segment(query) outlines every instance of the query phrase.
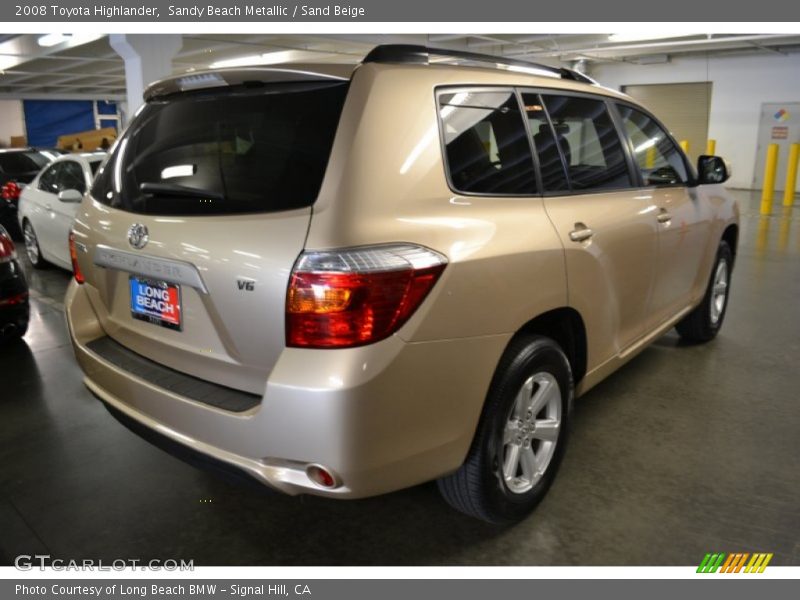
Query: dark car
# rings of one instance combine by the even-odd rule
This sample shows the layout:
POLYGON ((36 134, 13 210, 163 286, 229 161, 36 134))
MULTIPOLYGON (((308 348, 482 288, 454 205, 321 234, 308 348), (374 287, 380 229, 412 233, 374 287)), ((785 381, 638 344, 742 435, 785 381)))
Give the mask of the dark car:
POLYGON ((0 343, 21 337, 27 331, 29 319, 29 293, 27 283, 21 267, 16 258, 15 246, 6 230, 0 225, 0 343))
POLYGON ((40 170, 60 155, 62 151, 51 149, 20 148, 0 150, 0 224, 13 234, 19 234, 19 227, 17 221, 17 204, 22 188, 33 180, 40 170))

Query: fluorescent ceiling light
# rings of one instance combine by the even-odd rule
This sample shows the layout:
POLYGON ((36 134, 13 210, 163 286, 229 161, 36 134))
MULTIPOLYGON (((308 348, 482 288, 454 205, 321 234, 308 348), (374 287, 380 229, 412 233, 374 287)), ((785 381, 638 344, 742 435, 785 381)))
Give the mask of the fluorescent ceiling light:
POLYGON ((69 34, 55 33, 49 33, 38 38, 38 44, 43 47, 49 47, 57 45, 62 43, 68 40, 70 36, 69 34))
POLYGON ((673 38, 688 37, 702 35, 698 33, 654 33, 646 34, 638 32, 630 32, 628 33, 618 33, 610 35, 608 39, 614 42, 624 42, 639 41, 656 40, 673 38))
POLYGON ((294 50, 284 50, 256 55, 252 55, 218 61, 211 64, 209 68, 220 68, 261 65, 266 65, 293 62, 317 58, 324 56, 329 53, 318 51, 294 50))

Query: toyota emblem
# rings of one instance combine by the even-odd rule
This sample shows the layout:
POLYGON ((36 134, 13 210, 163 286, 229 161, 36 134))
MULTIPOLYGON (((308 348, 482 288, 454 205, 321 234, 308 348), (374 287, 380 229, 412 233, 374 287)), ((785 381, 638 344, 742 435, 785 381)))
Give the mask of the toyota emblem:
POLYGON ((133 248, 140 249, 144 248, 148 242, 149 238, 149 234, 148 229, 145 225, 136 223, 131 226, 128 231, 128 241, 133 248))

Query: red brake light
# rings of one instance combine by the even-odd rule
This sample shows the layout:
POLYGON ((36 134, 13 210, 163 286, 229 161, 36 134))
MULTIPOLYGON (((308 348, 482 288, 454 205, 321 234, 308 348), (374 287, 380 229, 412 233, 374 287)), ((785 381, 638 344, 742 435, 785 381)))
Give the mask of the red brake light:
POLYGON ((70 231, 69 236, 69 249, 72 266, 75 279, 77 283, 82 284, 84 283, 85 279, 81 271, 77 258, 77 251, 74 232, 70 231))
POLYGON ((410 317, 426 297, 445 268, 446 260, 443 256, 426 248, 407 244, 398 244, 302 254, 295 265, 287 294, 286 323, 287 345, 291 347, 338 348, 365 345, 384 339, 398 330, 410 317))
POLYGON ((17 201, 21 193, 22 189, 17 183, 13 181, 9 181, 3 185, 0 189, 0 196, 5 200, 13 201, 17 201))
POLYGON ((15 245, 4 229, 0 225, 0 263, 8 262, 16 258, 15 245))

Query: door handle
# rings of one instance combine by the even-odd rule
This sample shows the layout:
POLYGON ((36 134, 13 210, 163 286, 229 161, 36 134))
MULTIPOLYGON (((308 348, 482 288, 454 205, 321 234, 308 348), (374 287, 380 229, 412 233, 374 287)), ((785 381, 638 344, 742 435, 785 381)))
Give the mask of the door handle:
POLYGON ((575 229, 569 233, 570 240, 574 242, 582 242, 592 237, 594 232, 583 223, 578 221, 575 225, 575 229))
POLYGON ((657 217, 657 222, 664 224, 668 223, 672 220, 672 216, 665 208, 661 208, 659 213, 657 217))
POLYGON ((51 211, 52 213, 52 208, 51 204, 47 203, 46 205, 45 203, 45 207, 47 211, 51 211))

